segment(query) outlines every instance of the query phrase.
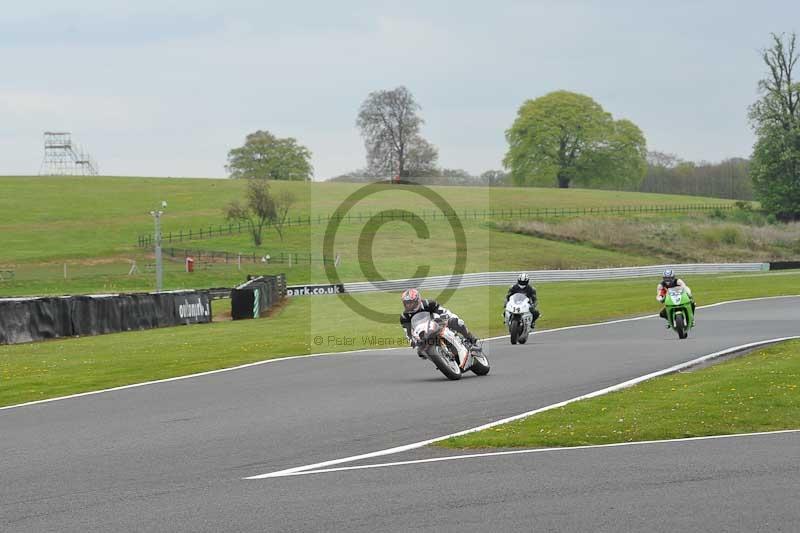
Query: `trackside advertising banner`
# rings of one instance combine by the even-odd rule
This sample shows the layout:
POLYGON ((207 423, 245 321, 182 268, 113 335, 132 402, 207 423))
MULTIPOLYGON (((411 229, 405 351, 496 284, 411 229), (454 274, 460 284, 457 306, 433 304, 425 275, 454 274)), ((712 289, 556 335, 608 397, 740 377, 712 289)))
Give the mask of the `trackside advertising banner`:
POLYGON ((344 284, 329 284, 327 285, 306 285, 290 286, 286 288, 286 296, 322 295, 341 294, 345 292, 344 284))
POLYGON ((179 323, 191 324, 196 323, 205 323, 211 321, 211 306, 207 294, 198 293, 182 297, 178 296, 175 300, 175 304, 177 313, 179 319, 179 323))
POLYGON ((34 298, 0 299, 0 344, 14 344, 61 337, 97 335, 125 331, 140 330, 180 325, 211 322, 211 308, 208 294, 204 292, 182 291, 174 292, 34 298))

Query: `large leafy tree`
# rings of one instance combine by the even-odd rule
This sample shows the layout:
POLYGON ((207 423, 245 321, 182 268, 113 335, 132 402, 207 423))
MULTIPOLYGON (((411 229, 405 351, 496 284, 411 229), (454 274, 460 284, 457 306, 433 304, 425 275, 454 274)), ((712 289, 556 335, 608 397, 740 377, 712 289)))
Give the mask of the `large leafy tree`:
POLYGON ((629 120, 613 120, 612 116, 590 97, 566 91, 557 91, 524 103, 518 111, 517 118, 506 134, 509 147, 503 165, 509 170, 514 184, 568 187, 572 185, 629 188, 639 185, 646 172, 646 143, 642 131, 629 120))
POLYGON ((768 76, 758 82, 762 97, 750 107, 750 120, 757 137, 751 162, 750 170, 756 196, 766 211, 783 220, 800 219, 800 84, 793 77, 798 58, 795 33, 788 36, 772 34, 772 46, 762 52, 762 58, 768 69, 768 76))
POLYGON ((436 148, 421 136, 419 130, 424 121, 418 114, 420 108, 413 95, 406 87, 401 86, 391 90, 383 90, 370 93, 360 108, 356 124, 360 128, 367 152, 367 171, 373 175, 383 175, 390 174, 404 177, 430 174, 435 169, 438 156, 436 148))
POLYGON ((249 178, 279 180, 306 181, 311 179, 313 172, 313 168, 310 162, 311 152, 305 147, 301 145, 293 138, 279 138, 268 131, 258 131, 247 135, 244 145, 229 151, 227 168, 232 178, 249 178))

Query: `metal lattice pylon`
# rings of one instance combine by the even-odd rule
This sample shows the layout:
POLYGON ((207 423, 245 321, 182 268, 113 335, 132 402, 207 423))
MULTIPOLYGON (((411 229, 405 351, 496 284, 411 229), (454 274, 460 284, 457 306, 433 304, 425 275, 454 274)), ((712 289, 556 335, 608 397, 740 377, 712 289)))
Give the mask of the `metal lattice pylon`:
POLYGON ((49 132, 44 132, 44 157, 40 169, 39 175, 98 175, 98 166, 91 156, 72 141, 70 132, 49 132))

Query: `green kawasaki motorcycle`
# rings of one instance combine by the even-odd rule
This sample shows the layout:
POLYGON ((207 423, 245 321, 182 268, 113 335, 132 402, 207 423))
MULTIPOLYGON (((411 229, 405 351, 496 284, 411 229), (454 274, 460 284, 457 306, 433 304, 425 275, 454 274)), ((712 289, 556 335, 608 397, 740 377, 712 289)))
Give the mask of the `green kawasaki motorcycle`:
POLYGON ((676 331, 680 339, 684 339, 688 337, 689 330, 694 326, 694 316, 692 311, 691 298, 690 294, 682 286, 679 286, 668 289, 664 299, 664 303, 668 322, 670 327, 676 331))

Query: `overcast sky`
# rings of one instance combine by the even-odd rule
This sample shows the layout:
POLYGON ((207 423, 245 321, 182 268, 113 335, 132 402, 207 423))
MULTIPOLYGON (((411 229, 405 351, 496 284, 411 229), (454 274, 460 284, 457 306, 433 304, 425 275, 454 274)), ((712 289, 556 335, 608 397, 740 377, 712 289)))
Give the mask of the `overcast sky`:
POLYGON ((312 150, 317 181, 364 166, 364 146, 354 123, 359 105, 370 91, 406 85, 422 105, 423 135, 439 148, 441 166, 479 172, 500 167, 506 147, 504 135, 522 101, 561 89, 588 94, 616 117, 630 118, 644 130, 649 148, 672 152, 684 158, 713 160, 750 154, 753 138, 746 119, 747 106, 757 98, 756 83, 765 71, 758 52, 769 44, 769 33, 798 31, 800 1, 731 2, 727 1, 623 2, 544 1, 363 1, 315 2, 138 0, 132 3, 105 0, 33 1, 4 4, 0 26, 0 174, 36 174, 42 160, 42 131, 67 130, 94 155, 103 174, 124 175, 224 177, 227 150, 242 143, 247 132, 265 128, 282 137, 293 136, 312 150))

